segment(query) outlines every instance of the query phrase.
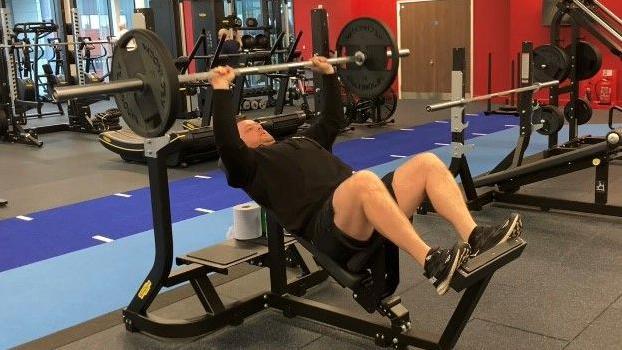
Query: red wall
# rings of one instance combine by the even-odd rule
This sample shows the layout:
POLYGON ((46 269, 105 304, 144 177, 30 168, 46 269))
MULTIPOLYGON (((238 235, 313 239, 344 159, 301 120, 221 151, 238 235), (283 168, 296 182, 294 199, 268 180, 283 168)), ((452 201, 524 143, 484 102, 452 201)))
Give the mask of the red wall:
MULTIPOLYGON (((493 75, 495 79, 492 89, 505 88, 510 85, 510 70, 507 60, 509 53, 509 24, 508 20, 510 9, 509 0, 474 0, 474 44, 474 85, 476 93, 485 93, 487 86, 487 77, 488 53, 493 52, 493 75), (482 17, 489 21, 481 21, 482 17), (492 12, 496 16, 489 16, 492 12)), ((385 23, 394 33, 397 39, 397 0, 349 0, 331 1, 295 0, 294 5, 294 11, 296 30, 304 30, 303 38, 300 45, 306 58, 310 55, 311 38, 310 27, 310 9, 315 7, 322 3, 329 13, 329 26, 331 33, 331 46, 333 46, 341 27, 353 18, 366 16, 375 18, 385 23)))
MULTIPOLYGON (((526 40, 533 41, 535 46, 543 44, 549 43, 549 27, 541 25, 541 20, 542 0, 511 0, 510 9, 510 52, 514 54, 520 50, 522 42, 526 40)), ((612 54, 609 50, 590 35, 586 31, 582 31, 582 35, 586 37, 586 40, 594 44, 600 49, 603 56, 603 69, 617 69, 619 73, 622 73, 622 63, 620 59, 612 54)), ((622 15, 622 1, 618 0, 601 0, 599 1, 619 16, 622 15)), ((618 91, 622 91, 622 79, 618 80, 618 91)), ((566 31, 564 37, 570 39, 569 31, 566 31)), ((584 95, 584 84, 583 82, 580 95, 584 95)), ((564 46, 570 42, 566 41, 563 45, 564 46)))
POLYGON ((488 93, 488 65, 489 53, 492 53, 492 91, 509 89, 511 85, 511 64, 508 58, 510 55, 510 44, 508 41, 510 34, 510 27, 508 19, 510 16, 510 0, 473 0, 473 37, 474 63, 473 78, 474 94, 479 95, 488 93))
POLYGON ((299 48, 302 52, 305 59, 311 58, 312 53, 311 10, 321 5, 326 9, 328 14, 330 47, 334 47, 338 35, 342 27, 353 18, 352 4, 353 0, 297 0, 293 2, 294 10, 294 18, 295 32, 303 31, 303 35, 299 44, 299 48))

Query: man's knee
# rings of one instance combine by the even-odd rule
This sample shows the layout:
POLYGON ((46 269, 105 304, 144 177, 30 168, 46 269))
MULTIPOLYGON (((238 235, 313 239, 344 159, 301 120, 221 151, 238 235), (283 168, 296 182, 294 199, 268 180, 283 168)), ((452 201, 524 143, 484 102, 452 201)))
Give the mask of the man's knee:
POLYGON ((419 167, 430 170, 439 169, 444 169, 447 167, 442 160, 436 155, 433 153, 427 152, 419 154, 413 158, 413 162, 419 167))
POLYGON ((384 185, 379 177, 374 173, 370 171, 366 170, 362 170, 355 173, 351 178, 353 186, 358 193, 359 194, 365 194, 381 190, 385 190, 384 185))

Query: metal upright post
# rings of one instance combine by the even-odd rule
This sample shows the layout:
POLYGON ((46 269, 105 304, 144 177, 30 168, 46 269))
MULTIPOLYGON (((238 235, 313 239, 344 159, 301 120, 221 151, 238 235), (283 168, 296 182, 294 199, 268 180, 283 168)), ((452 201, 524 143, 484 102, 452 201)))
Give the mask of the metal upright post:
MULTIPOLYGON (((312 44, 313 42, 313 54, 328 57, 329 53, 329 41, 328 20, 327 11, 322 8, 311 9, 312 44)), ((323 88, 322 83, 322 76, 318 73, 313 73, 313 81, 315 90, 314 99, 314 110, 317 115, 322 110, 323 102, 321 96, 321 92, 323 88)))
POLYGON ((135 313, 145 315, 149 307, 168 278, 172 267, 173 257, 173 248, 172 225, 168 179, 166 160, 168 155, 173 151, 174 145, 169 143, 169 136, 164 136, 152 139, 146 139, 144 146, 149 175, 149 184, 151 196, 152 217, 155 243, 155 253, 153 266, 138 291, 134 296, 127 309, 135 313))
MULTIPOLYGON (((487 92, 488 90, 488 94, 492 93, 492 53, 489 52, 488 57, 488 80, 487 82, 488 86, 487 92)), ((491 99, 487 101, 487 112, 492 112, 492 101, 491 99)))
MULTIPOLYGON (((8 45, 10 45, 13 34, 10 11, 5 7, 4 0, 0 9, 0 16, 2 35, 2 44, 6 46, 3 50, 7 68, 7 82, 9 94, 9 106, 11 115, 10 120, 16 115, 15 106, 15 99, 17 95, 17 67, 14 55, 12 53, 8 45)), ((9 120, 9 131, 13 131, 13 121, 9 120)))
POLYGON ((284 237, 284 229, 276 220, 273 215, 267 215, 267 234, 269 253, 269 264, 271 288, 272 293, 282 295, 287 292, 287 284, 285 260, 284 237))
MULTIPOLYGON (((517 146, 512 161, 512 167, 516 167, 521 165, 526 150, 529 144, 532 128, 533 102, 534 91, 527 91, 518 95, 517 108, 520 120, 520 134, 517 146)), ((520 86, 523 87, 533 85, 534 81, 533 45, 531 42, 523 42, 520 63, 520 86)))
MULTIPOLYGON (((469 126, 465 119, 465 106, 461 106, 451 108, 451 134, 452 160, 449 169, 454 176, 460 176, 468 202, 474 203, 471 209, 480 211, 481 207, 476 201, 478 197, 473 182, 472 175, 470 171, 466 157, 466 152, 471 148, 465 144, 464 130, 469 126)), ((466 69, 466 52, 465 48, 454 48, 453 53, 452 90, 451 89, 452 100, 464 98, 466 91, 466 83, 464 77, 466 69)))

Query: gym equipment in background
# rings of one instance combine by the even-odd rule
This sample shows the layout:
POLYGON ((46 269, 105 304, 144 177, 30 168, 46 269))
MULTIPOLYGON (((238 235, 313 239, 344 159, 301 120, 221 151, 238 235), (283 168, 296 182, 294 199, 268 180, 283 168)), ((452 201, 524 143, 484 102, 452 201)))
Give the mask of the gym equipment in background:
MULTIPOLYGON (((468 98, 464 98, 465 91, 463 77, 466 65, 464 49, 455 49, 453 67, 461 68, 452 72, 452 101, 428 106, 427 111, 434 111, 451 108, 452 152, 452 160, 450 170, 454 176, 460 176, 469 207, 474 210, 480 210, 484 204, 495 202, 535 207, 544 210, 554 209, 603 215, 622 216, 622 207, 608 204, 609 182, 609 164, 622 155, 622 130, 613 128, 613 108, 610 114, 610 132, 604 137, 581 137, 557 146, 558 133, 565 120, 556 106, 534 106, 534 92, 543 87, 555 89, 558 81, 534 83, 535 70, 540 68, 521 73, 529 79, 522 81, 520 87, 512 90, 468 98), (465 114, 464 107, 468 103, 486 100, 511 93, 518 94, 518 108, 519 114, 518 137, 515 149, 490 171, 473 179, 465 156, 469 148, 465 143, 464 131, 468 126, 464 118, 465 114), (568 174, 593 167, 595 173, 593 202, 554 198, 549 194, 532 195, 517 193, 522 186, 568 174), (524 156, 534 130, 549 136, 549 149, 528 157, 524 156), (486 189, 486 192, 478 194, 477 189, 486 189), (551 146, 551 140, 556 141, 551 146)), ((522 67, 533 67, 531 60, 532 44, 525 41, 522 50, 522 67)), ((427 202, 418 210, 423 213, 433 209, 427 202)), ((572 118, 568 124, 574 124, 572 118)))
MULTIPOLYGON (((102 83, 85 86, 62 87, 54 90, 55 100, 64 100, 97 94, 114 94, 126 122, 133 130, 139 126, 140 136, 151 137, 171 128, 179 107, 176 97, 180 84, 207 81, 211 77, 212 71, 178 76, 170 54, 162 49, 163 45, 156 35, 149 31, 136 29, 128 32, 118 41, 113 55, 111 83, 102 83), (127 50, 126 46, 131 40, 135 41, 137 49, 127 50), (141 90, 145 91, 146 86, 151 95, 135 94, 141 90), (149 60, 141 59, 149 51, 149 60), (143 65, 137 64, 141 60, 143 65)), ((390 87, 397 74, 400 56, 410 55, 408 50, 399 50, 387 28, 371 19, 365 18, 352 21, 343 30, 338 41, 338 51, 347 53, 350 55, 334 58, 328 58, 328 62, 339 66, 338 71, 343 83, 349 91, 362 97, 372 97, 382 93, 390 87)), ((275 72, 311 66, 311 61, 304 61, 271 65, 257 66, 233 69, 237 76, 275 72)))

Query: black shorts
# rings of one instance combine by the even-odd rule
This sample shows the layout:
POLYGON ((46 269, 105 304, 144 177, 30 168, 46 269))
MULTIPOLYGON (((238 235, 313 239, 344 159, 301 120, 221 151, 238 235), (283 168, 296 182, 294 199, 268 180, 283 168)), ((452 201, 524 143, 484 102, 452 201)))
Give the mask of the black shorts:
MULTIPOLYGON (((368 247, 370 241, 361 241, 351 238, 338 228, 336 226, 334 222, 334 209, 332 203, 333 196, 332 194, 310 220, 305 231, 305 237, 310 238, 316 248, 320 250, 342 266, 346 266, 347 263, 353 255, 368 247)), ((393 176, 394 172, 390 172, 381 179, 394 199, 396 198, 392 187, 393 176)))

